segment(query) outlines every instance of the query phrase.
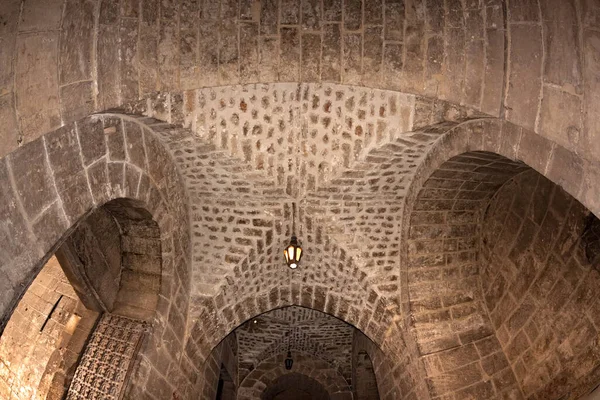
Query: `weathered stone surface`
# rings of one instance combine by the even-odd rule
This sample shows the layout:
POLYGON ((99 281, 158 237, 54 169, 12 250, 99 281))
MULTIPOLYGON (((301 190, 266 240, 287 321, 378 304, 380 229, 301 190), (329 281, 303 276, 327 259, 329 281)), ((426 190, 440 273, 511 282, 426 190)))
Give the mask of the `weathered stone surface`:
POLYGON ((586 98, 584 104, 586 110, 585 119, 585 139, 580 147, 586 152, 593 155, 594 159, 598 159, 597 155, 600 151, 600 146, 596 136, 600 130, 598 111, 600 108, 600 72, 599 74, 600 58, 598 56, 600 48, 600 33, 592 30, 586 30, 584 34, 584 44, 585 48, 584 55, 585 62, 584 77, 586 98))
MULTIPOLYGON (((60 84, 66 84, 74 82, 86 80, 91 78, 92 70, 94 19, 94 8, 92 3, 72 0, 65 5, 65 12, 62 23, 63 28, 61 32, 60 41, 60 60, 59 64, 60 84)), ((67 121, 72 121, 81 118, 80 115, 67 121)))
POLYGON ((17 41, 17 49, 19 56, 16 61, 16 75, 15 80, 20 130, 26 143, 45 133, 57 128, 60 124, 60 112, 59 103, 57 62, 58 56, 58 37, 56 33, 47 33, 20 35, 17 41))
POLYGON ((61 113, 63 120, 68 121, 74 121, 85 117, 91 114, 95 107, 93 96, 93 82, 89 81, 75 83, 67 86, 60 87, 61 113))
MULTIPOLYGON (((18 207, 18 200, 12 187, 7 186, 0 192, 0 214, 2 223, 0 247, 5 260, 10 260, 16 258, 24 251, 29 249, 30 229, 18 207)), ((5 182, 10 182, 9 173, 5 159, 4 162, 0 163, 0 181, 5 182)), ((8 303, 3 300, 4 306, 8 303)))
POLYGON ((542 41, 541 28, 533 25, 510 25, 511 40, 510 53, 510 74, 508 78, 508 90, 506 98, 507 120, 534 131, 539 105, 539 101, 542 84, 540 74, 542 62, 542 41))
POLYGON ((23 4, 23 8, 21 12, 19 24, 19 30, 27 32, 36 31, 45 31, 58 29, 60 26, 63 8, 63 1, 59 0, 51 0, 47 2, 28 2, 23 4))
POLYGON ((15 188, 18 195, 29 220, 33 220, 49 205, 56 200, 56 190, 53 183, 50 168, 46 160, 46 153, 44 139, 38 139, 20 148, 9 156, 9 160, 15 184, 15 188))
POLYGON ((583 125, 581 118, 581 101, 579 97, 546 85, 544 88, 544 96, 541 107, 541 113, 540 132, 545 136, 565 147, 570 149, 577 148, 582 138, 583 125))
POLYGON ((17 148, 19 141, 19 135, 15 113, 15 108, 12 94, 8 94, 4 96, 0 96, 0 135, 4 138, 0 143, 0 157, 3 157, 17 148))
POLYGON ((77 123, 77 128, 83 161, 85 166, 86 166, 94 162, 105 154, 107 150, 105 134, 104 135, 103 125, 101 120, 93 119, 88 118, 77 123))

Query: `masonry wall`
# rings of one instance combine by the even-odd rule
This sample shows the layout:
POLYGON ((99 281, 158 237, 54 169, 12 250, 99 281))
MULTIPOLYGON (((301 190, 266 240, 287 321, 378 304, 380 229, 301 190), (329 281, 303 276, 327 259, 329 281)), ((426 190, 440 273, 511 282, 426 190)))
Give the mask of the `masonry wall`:
POLYGON ((220 374, 223 367, 226 370, 233 383, 236 392, 239 385, 238 378, 238 366, 237 345, 235 335, 228 335, 225 339, 214 348, 204 365, 200 367, 200 371, 197 377, 196 388, 196 392, 200 400, 212 400, 216 398, 220 374))
POLYGON ((600 307, 597 292, 600 282, 598 250, 599 222, 589 211, 560 188, 534 171, 528 171, 517 176, 502 187, 492 200, 487 210, 483 224, 481 251, 481 281, 486 305, 498 338, 525 396, 531 399, 543 399, 576 398, 586 393, 600 383, 600 354, 598 340, 600 307))
POLYGON ((38 398, 57 400, 62 399, 71 381, 81 353, 97 318, 97 313, 86 309, 77 297, 64 274, 58 261, 53 257, 48 262, 28 289, 15 310, 0 339, 0 398, 12 400, 38 398))
POLYGON ((507 1, 466 2, 433 0, 389 1, 247 0, 161 2, 154 0, 103 1, 45 0, 28 1, 6 0, 0 16, 4 22, 0 31, 3 50, 0 54, 0 123, 2 155, 52 129, 98 110, 104 110, 157 91, 185 90, 208 86, 277 81, 334 82, 398 90, 462 104, 506 119, 592 157, 598 153, 599 62, 596 56, 600 45, 599 21, 600 8, 595 0, 507 1))
MULTIPOLYGON (((380 351, 362 332, 355 331, 353 336, 352 353, 352 380, 353 396, 354 400, 380 400, 377 377, 371 354, 376 357, 380 351)), ((382 375, 379 379, 383 379, 382 375)))

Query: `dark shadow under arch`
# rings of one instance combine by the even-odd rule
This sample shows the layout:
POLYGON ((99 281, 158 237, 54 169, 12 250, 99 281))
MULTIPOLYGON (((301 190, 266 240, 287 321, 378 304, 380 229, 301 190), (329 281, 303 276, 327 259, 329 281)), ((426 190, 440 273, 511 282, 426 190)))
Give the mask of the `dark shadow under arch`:
POLYGON ((314 379, 305 375, 297 373, 291 373, 279 377, 272 382, 267 387, 261 396, 261 400, 281 400, 285 399, 304 400, 331 400, 330 395, 320 382, 314 379))

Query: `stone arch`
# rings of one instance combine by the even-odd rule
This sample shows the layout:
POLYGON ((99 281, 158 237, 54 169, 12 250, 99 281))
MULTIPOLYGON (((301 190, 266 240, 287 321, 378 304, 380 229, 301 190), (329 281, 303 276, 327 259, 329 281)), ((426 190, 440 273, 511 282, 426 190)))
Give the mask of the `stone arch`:
POLYGON ((286 357, 286 353, 282 353, 265 360, 260 364, 241 382, 238 392, 239 399, 266 399, 265 395, 268 388, 272 385, 277 384, 278 379, 285 376, 288 380, 292 374, 298 374, 313 379, 319 383, 325 390, 331 399, 352 399, 352 394, 350 386, 344 378, 333 367, 323 360, 316 360, 312 356, 304 354, 300 352, 294 352, 293 357, 294 363, 291 371, 287 371, 284 366, 284 361, 286 357))
POLYGON ((595 164, 533 133, 497 120, 478 120, 464 123, 450 129, 440 137, 418 169, 407 196, 402 232, 407 244, 403 250, 406 279, 405 294, 411 326, 420 352, 426 364, 438 364, 437 368, 427 369, 432 392, 441 394, 464 390, 460 396, 473 395, 487 397, 499 395, 499 391, 513 392, 523 390, 523 378, 515 379, 511 352, 507 343, 492 324, 482 294, 479 261, 481 225, 485 206, 496 191, 512 178, 532 169, 547 177, 549 186, 553 182, 583 201, 587 200, 589 209, 598 213, 597 204, 585 194, 596 189, 587 182, 594 174, 595 164), (448 384, 445 380, 464 372, 478 363, 482 366, 474 369, 471 389, 466 389, 464 384, 448 384), (494 392, 484 375, 505 375, 507 384, 494 392), (492 359, 496 360, 493 369, 488 361, 492 359))
POLYGON ((92 211, 78 222, 76 227, 57 251, 57 257, 71 284, 87 308, 144 321, 152 321, 159 300, 162 270, 160 230, 156 222, 141 202, 122 198, 110 201, 92 211))
POLYGON ((353 353, 352 357, 353 371, 352 382, 354 399, 359 400, 363 400, 371 399, 378 400, 382 391, 387 392, 386 384, 387 376, 390 372, 386 370, 387 365, 378 363, 382 360, 381 351, 377 348, 360 332, 355 332, 353 340, 353 353))
MULTIPOLYGON (((127 199, 153 216, 160 231, 161 256, 160 290, 157 295, 152 327, 155 339, 169 334, 174 350, 166 353, 166 357, 177 357, 176 346, 182 346, 187 308, 189 258, 186 251, 189 241, 187 209, 180 204, 185 204, 186 193, 177 170, 169 155, 152 131, 139 124, 131 124, 113 115, 97 115, 72 123, 22 146, 3 159, 0 165, 0 176, 6 189, 2 194, 2 213, 6 228, 2 242, 4 286, 1 311, 5 322, 14 306, 39 269, 73 231, 83 219, 93 211, 116 199, 127 199), (149 158, 163 161, 156 165, 147 162, 149 158)), ((157 349, 146 343, 141 349, 139 359, 141 363, 131 385, 142 388, 149 374, 166 375, 165 364, 148 356, 157 349)))

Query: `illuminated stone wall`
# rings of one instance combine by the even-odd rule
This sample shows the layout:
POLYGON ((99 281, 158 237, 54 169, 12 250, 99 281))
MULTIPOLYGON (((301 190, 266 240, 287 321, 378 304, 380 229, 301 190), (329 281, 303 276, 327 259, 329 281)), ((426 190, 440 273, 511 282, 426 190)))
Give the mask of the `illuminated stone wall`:
POLYGON ((15 310, 0 339, 0 399, 29 399, 34 398, 61 399, 72 378, 77 362, 86 340, 97 318, 97 314, 84 308, 64 275, 56 258, 51 258, 34 281, 15 310))

